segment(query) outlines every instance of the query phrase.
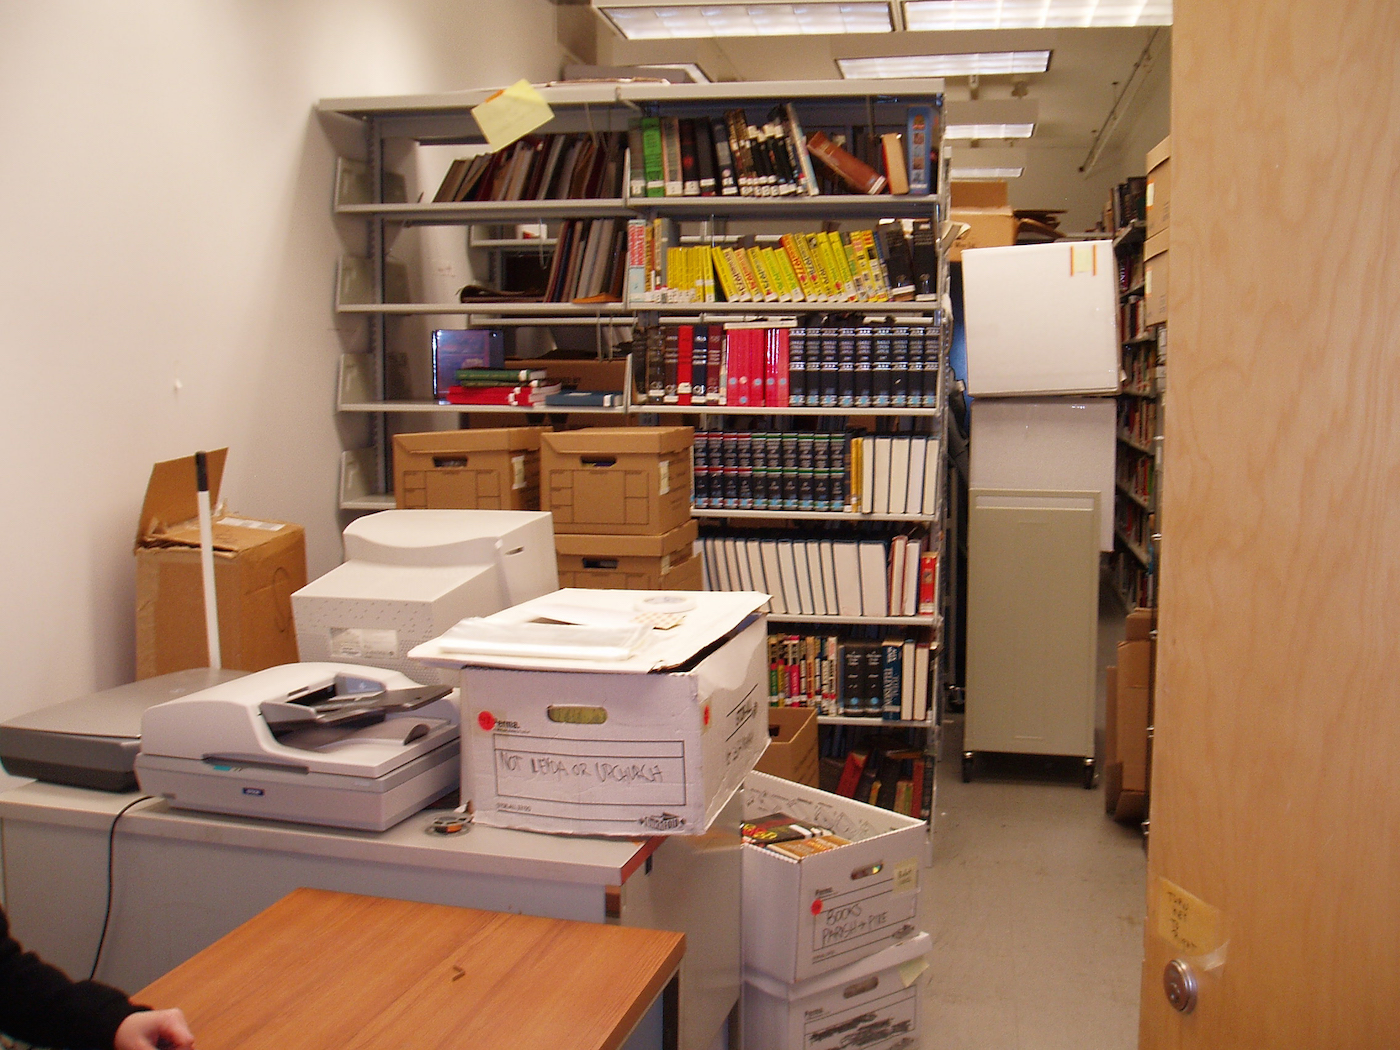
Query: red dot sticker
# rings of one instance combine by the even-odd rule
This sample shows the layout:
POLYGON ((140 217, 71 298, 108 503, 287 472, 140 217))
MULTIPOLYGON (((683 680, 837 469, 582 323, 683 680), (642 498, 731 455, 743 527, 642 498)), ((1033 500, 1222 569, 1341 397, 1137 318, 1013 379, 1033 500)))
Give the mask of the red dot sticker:
POLYGON ((703 724, 706 728, 709 726, 711 718, 711 709, 710 705, 706 704, 703 710, 703 724))
POLYGON ((811 911, 814 916, 819 915, 823 909, 823 903, 821 899, 816 899, 812 902, 811 911))
POLYGON ((496 725, 496 720, 491 712, 483 710, 479 713, 477 721, 481 729, 488 732, 492 731, 496 725))

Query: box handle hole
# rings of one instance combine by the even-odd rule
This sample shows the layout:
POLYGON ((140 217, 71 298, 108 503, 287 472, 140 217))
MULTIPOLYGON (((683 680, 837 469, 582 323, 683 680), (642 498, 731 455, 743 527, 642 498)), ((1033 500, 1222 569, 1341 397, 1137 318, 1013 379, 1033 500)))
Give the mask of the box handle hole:
POLYGON ((594 558, 586 558, 582 559, 584 569, 598 569, 617 570, 619 563, 618 559, 594 558))
POLYGON ((847 999, 866 994, 879 987, 879 975, 873 975, 865 980, 848 985, 843 991, 843 997, 847 999))
POLYGON ((615 457, 592 456, 582 456, 581 461, 585 466, 606 467, 611 467, 617 462, 615 457))
POLYGON ((873 876, 880 873, 884 868, 883 862, 877 862, 870 865, 853 870, 850 877, 854 881, 873 876))
POLYGON ((551 705, 547 707, 547 716, 551 722, 586 725, 600 725, 606 722, 607 718, 606 709, 602 707, 582 705, 551 705))
POLYGON ((466 467, 468 462, 467 457, 461 456, 435 455, 432 460, 435 468, 462 468, 466 467))

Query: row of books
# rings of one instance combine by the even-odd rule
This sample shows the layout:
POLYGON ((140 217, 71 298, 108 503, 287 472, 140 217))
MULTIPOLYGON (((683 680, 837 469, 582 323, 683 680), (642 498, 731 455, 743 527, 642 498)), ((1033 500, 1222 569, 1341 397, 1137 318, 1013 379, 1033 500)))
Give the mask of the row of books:
POLYGON ((1124 378, 1124 389, 1140 391, 1151 388, 1154 382, 1157 363, 1157 348, 1151 341, 1124 346, 1121 356, 1124 378))
POLYGON ((568 220, 562 223, 545 287, 544 301, 590 303, 621 302, 625 277, 625 252, 626 226, 622 220, 614 218, 568 220))
POLYGON ((1149 399, 1135 398, 1120 398, 1118 406, 1118 429, 1120 435, 1129 439, 1143 448, 1151 448, 1157 431, 1158 402, 1149 399))
POLYGON ((936 289, 937 245, 932 223, 925 219, 901 221, 882 222, 873 228, 847 231, 786 233, 767 244, 750 243, 682 245, 674 221, 631 219, 628 226, 628 302, 633 304, 725 302, 884 302, 933 298, 936 289))
POLYGON ((523 369, 472 367, 463 367, 456 371, 454 384, 447 386, 445 399, 449 404, 530 407, 544 405, 549 396, 562 392, 562 384, 549 382, 547 371, 540 369, 523 369))
POLYGON ((930 817, 934 791, 934 758, 927 753, 907 746, 865 746, 851 747, 847 753, 836 793, 926 821, 930 817))
POLYGON ((797 821, 789 814, 779 812, 758 816, 740 823, 742 842, 750 847, 767 849, 795 860, 850 844, 850 840, 834 834, 830 829, 797 821))
POLYGON ((1119 305, 1118 329, 1120 341, 1125 342, 1147 336, 1149 332, 1145 321, 1146 313, 1145 300, 1139 296, 1134 296, 1119 305))
POLYGON ((648 326, 643 330, 645 402, 660 404, 732 405, 742 407, 813 407, 842 408, 886 407, 935 408, 945 329, 941 322, 930 325, 801 325, 791 322, 742 322, 648 326))
POLYGON ((645 117, 631 123, 628 131, 632 163, 628 185, 632 197, 817 195, 818 189, 802 128, 790 103, 773 108, 762 125, 751 125, 743 109, 732 109, 717 117, 680 118, 673 116, 645 117))
POLYGON ((707 534, 699 538, 706 591, 756 591, 771 594, 774 615, 868 617, 932 615, 937 608, 939 554, 929 548, 928 538, 898 535, 886 540, 780 539, 749 535, 707 534))
POLYGON ((932 644, 911 637, 870 640, 844 638, 834 635, 770 634, 768 640, 770 702, 791 706, 815 706, 821 714, 889 720, 925 721, 928 715, 932 666, 932 644))
POLYGON ((1116 481, 1119 486, 1150 505, 1156 489, 1156 473, 1153 461, 1150 457, 1132 454, 1121 448, 1117 457, 1116 472, 1116 481))
POLYGON ((1106 218, 1111 218, 1112 224, 1110 229, 1115 231, 1123 229, 1135 221, 1146 221, 1146 199, 1147 181, 1145 176, 1133 176, 1115 186, 1111 192, 1106 210, 1106 218))
POLYGON ((1141 552, 1149 553, 1152 546, 1151 540, 1153 515, 1136 504, 1129 501, 1118 500, 1115 506, 1115 528, 1117 533, 1131 543, 1141 552))
POLYGON ((627 144, 626 134, 618 132, 537 135, 527 135, 499 151, 453 160, 433 199, 437 202, 519 201, 532 200, 622 198, 627 144))
POLYGON ((939 438, 922 435, 870 435, 820 432, 696 431, 694 443, 694 505, 699 509, 835 511, 875 514, 934 514, 938 504, 937 478, 941 445, 939 438))

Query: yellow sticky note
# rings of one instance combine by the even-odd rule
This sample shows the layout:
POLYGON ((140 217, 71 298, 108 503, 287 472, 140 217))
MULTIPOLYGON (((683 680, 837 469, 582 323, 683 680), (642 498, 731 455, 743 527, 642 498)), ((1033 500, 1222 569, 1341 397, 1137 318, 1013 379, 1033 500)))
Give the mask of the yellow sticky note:
POLYGON ((1092 275, 1096 273, 1096 259, 1095 244, 1075 244, 1071 245, 1070 267, 1072 276, 1084 273, 1092 275))
POLYGON ((1168 880, 1158 877, 1156 888, 1156 926, 1158 935, 1178 951, 1190 956, 1206 956, 1222 945, 1223 927, 1220 911, 1168 880))
POLYGON ((915 959, 907 961, 899 966, 898 970, 903 987, 908 988, 929 965, 927 956, 921 956, 915 959))
POLYGON ((553 119, 552 108, 527 80, 522 80, 494 94, 484 102, 472 108, 471 112, 492 150, 497 151, 553 119))
POLYGON ((895 864, 892 871, 893 877, 893 883, 892 892, 897 893, 915 892, 918 888, 918 859, 908 859, 895 864))

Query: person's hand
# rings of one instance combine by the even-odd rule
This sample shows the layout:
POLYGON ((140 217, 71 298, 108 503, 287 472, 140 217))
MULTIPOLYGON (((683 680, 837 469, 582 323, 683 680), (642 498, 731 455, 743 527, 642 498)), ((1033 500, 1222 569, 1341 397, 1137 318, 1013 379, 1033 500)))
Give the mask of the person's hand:
POLYGON ((114 1050, 193 1050, 193 1037, 182 1011, 176 1009, 155 1011, 144 1011, 128 1015, 117 1029, 113 1044, 114 1050))

